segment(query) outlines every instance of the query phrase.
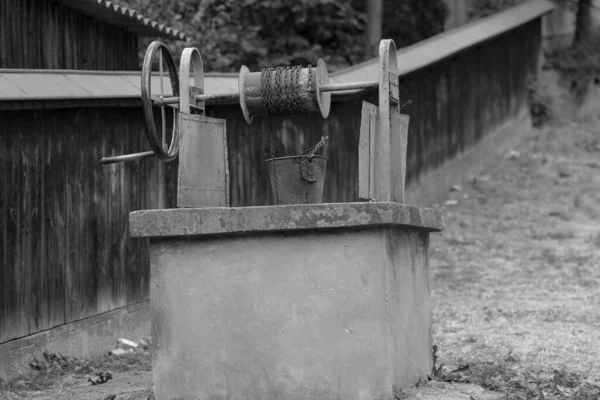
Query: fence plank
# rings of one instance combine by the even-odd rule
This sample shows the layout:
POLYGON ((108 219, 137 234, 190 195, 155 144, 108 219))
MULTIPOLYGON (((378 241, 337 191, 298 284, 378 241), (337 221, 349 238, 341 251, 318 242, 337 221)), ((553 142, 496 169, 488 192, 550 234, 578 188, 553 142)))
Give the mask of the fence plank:
MULTIPOLYGON (((31 217, 30 232, 30 252, 29 267, 31 270, 31 279, 29 320, 30 332, 34 333, 44 329, 47 325, 46 312, 47 304, 44 299, 46 292, 46 282, 44 278, 45 267, 43 253, 45 247, 44 222, 43 217, 44 213, 43 206, 44 201, 43 194, 43 151, 44 139, 38 137, 34 129, 28 133, 29 153, 30 161, 29 178, 31 182, 31 201, 29 210, 27 210, 31 217)), ((36 125, 39 115, 35 115, 32 121, 32 125, 36 125)))
MULTIPOLYGON (((9 194, 8 187, 8 174, 10 162, 10 153, 8 149, 8 134, 4 130, 0 132, 0 264, 0 289, 2 292, 0 295, 0 320, 4 323, 9 323, 10 311, 8 304, 6 286, 8 283, 8 278, 9 270, 13 268, 8 263, 8 234, 7 230, 8 220, 8 198, 9 194)), ((0 327, 0 343, 6 340, 5 338, 9 334, 0 327)), ((9 120, 4 120, 4 127, 7 128, 11 127, 9 120)), ((0 14, 3 11, 1 3, 0 5, 0 14)), ((2 21, 2 16, 0 15, 0 24, 2 21)))
POLYGON ((55 326, 66 322, 66 306, 68 297, 66 297, 66 271, 68 260, 67 245, 68 241, 67 228, 67 177, 64 169, 69 167, 67 153, 66 128, 60 118, 54 117, 48 112, 47 117, 53 132, 59 133, 54 135, 48 135, 46 162, 44 182, 47 189, 45 208, 48 212, 47 236, 47 250, 49 293, 47 300, 51 308, 50 325, 55 326))
MULTIPOLYGON (((21 252, 19 239, 20 223, 20 211, 21 191, 13 189, 21 187, 21 170, 20 149, 18 135, 9 135, 5 152, 9 157, 8 169, 6 183, 8 195, 8 200, 6 217, 7 243, 6 249, 7 257, 7 268, 4 285, 5 301, 7 305, 5 309, 7 312, 6 319, 3 323, 4 337, 17 337, 25 333, 22 327, 22 321, 20 315, 21 300, 24 295, 19 290, 19 279, 21 264, 20 260, 21 252)), ((10 121, 8 125, 10 130, 14 125, 14 121, 10 121)))

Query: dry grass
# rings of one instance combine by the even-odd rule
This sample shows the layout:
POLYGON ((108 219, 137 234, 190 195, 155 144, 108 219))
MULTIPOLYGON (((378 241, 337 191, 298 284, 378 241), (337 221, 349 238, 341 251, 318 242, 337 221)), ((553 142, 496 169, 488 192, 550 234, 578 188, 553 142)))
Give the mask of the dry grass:
MULTIPOLYGON (((580 383, 600 384, 600 219, 589 210, 600 209, 600 180, 600 171, 592 165, 600 159, 600 153, 589 143, 600 143, 600 135, 593 123, 583 124, 572 123, 566 126, 546 128, 532 132, 519 150, 520 156, 515 160, 507 160, 494 171, 473 181, 463 192, 450 192, 450 197, 460 200, 458 205, 444 210, 446 230, 432 239, 431 266, 433 279, 432 294, 434 305, 434 343, 438 345, 440 362, 450 365, 469 364, 470 375, 480 381, 493 374, 508 377, 542 374, 554 380, 555 370, 578 374, 580 383), (584 195, 590 208, 581 207, 580 197, 584 195)), ((595 398, 600 397, 600 387, 595 398)))

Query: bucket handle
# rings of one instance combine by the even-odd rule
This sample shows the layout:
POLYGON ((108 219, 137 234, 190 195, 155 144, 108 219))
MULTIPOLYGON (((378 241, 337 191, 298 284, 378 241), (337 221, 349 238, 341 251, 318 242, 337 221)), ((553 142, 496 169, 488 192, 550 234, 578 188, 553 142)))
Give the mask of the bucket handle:
POLYGON ((306 161, 303 160, 303 162, 306 162, 308 158, 309 159, 313 157, 316 152, 323 146, 328 139, 329 137, 324 135, 318 143, 307 150, 301 154, 306 161))
POLYGON ((315 168, 319 169, 318 166, 308 165, 309 161, 313 158, 315 154, 324 144, 328 140, 328 136, 324 136, 318 143, 301 154, 302 158, 301 165, 301 174, 303 179, 307 182, 314 182, 318 179, 315 175, 315 168), (309 167, 313 166, 313 168, 309 167))

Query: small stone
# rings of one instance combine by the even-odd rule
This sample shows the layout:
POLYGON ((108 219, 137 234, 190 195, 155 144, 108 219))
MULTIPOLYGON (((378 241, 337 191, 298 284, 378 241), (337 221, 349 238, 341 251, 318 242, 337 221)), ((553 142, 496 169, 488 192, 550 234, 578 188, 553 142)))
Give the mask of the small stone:
POLYGON ((464 199, 468 199, 469 198, 468 194, 464 194, 463 197, 464 199))
POLYGON ((459 192, 463 190, 463 188, 459 185, 452 185, 450 189, 450 191, 457 191, 459 192))
POLYGON ((512 150, 508 152, 505 157, 506 159, 513 160, 517 159, 520 155, 520 153, 519 152, 515 150, 512 150))
POLYGON ((567 211, 559 210, 554 210, 550 212, 549 213, 548 215, 552 217, 558 218, 564 221, 570 221, 572 218, 568 212, 567 211))
POLYGON ((596 169, 600 169, 600 164, 599 162, 591 161, 593 162, 588 162, 586 165, 591 168, 596 169))
POLYGON ((124 349, 132 348, 134 349, 138 347, 138 344, 130 340, 123 338, 121 338, 117 340, 117 348, 126 348, 124 349))
POLYGON ((454 199, 449 199, 451 200, 447 200, 445 203, 446 206, 453 206, 458 205, 458 201, 454 199))
POLYGON ((558 167, 557 165, 559 177, 564 178, 569 177, 572 175, 569 169, 568 165, 564 164, 558 164, 558 167))
POLYGON ((599 234, 594 238, 592 243, 597 247, 600 248, 600 234, 599 234))
POLYGON ((129 352, 121 348, 117 348, 110 351, 109 352, 110 355, 118 356, 121 355, 128 353, 129 352))

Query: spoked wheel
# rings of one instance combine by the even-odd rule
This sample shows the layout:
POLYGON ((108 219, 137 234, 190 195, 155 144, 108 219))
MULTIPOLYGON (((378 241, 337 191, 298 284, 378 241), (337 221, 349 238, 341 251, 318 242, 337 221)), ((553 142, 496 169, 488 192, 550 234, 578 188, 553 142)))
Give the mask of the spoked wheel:
POLYGON ((166 109, 169 105, 161 100, 165 97, 163 77, 164 79, 164 64, 166 64, 169 77, 172 94, 169 96, 179 97, 179 78, 176 65, 172 56, 165 44, 159 41, 153 41, 146 51, 142 67, 141 92, 146 132, 151 148, 158 158, 166 162, 172 161, 178 155, 179 147, 178 105, 173 103, 173 127, 170 144, 167 149, 166 143, 167 133, 166 123, 167 113, 166 109), (159 76, 159 81, 160 95, 152 96, 152 83, 154 58, 158 54, 159 76), (160 105, 162 122, 160 138, 157 132, 153 109, 153 104, 160 105))

